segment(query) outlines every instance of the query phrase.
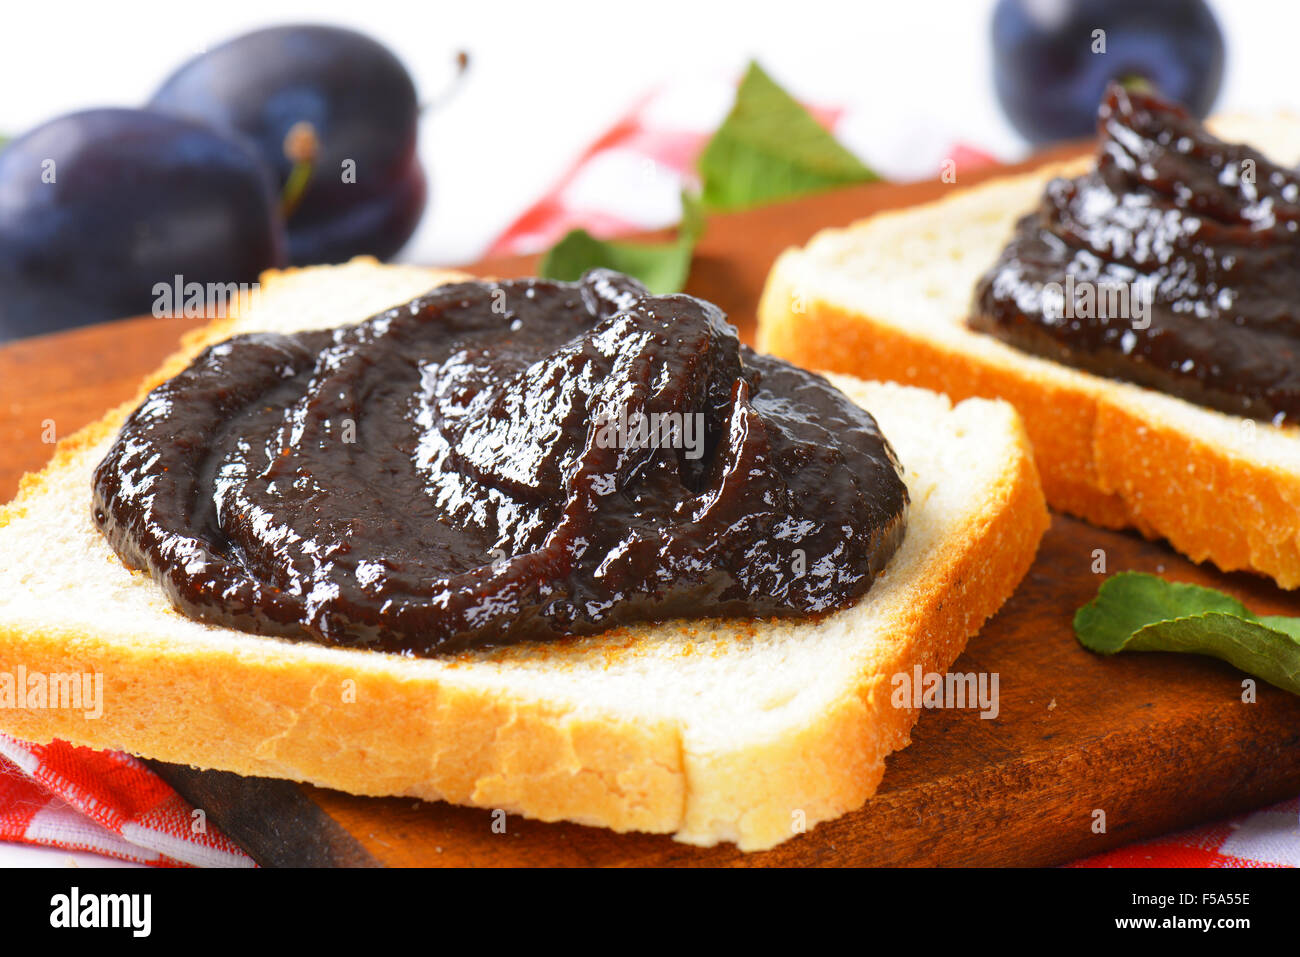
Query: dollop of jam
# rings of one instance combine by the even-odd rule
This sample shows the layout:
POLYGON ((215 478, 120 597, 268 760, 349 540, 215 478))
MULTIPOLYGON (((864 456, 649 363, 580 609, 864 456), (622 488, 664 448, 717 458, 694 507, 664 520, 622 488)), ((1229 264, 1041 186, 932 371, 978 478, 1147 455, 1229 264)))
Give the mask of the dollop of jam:
POLYGON ((1094 373, 1139 384, 1224 412, 1277 422, 1300 417, 1300 231, 1300 177, 1249 147, 1218 141, 1184 110, 1153 96, 1112 86, 1099 112, 1100 146, 1095 170, 1077 178, 1051 180, 1037 209, 1020 219, 1001 257, 977 284, 969 324, 1022 350, 1094 373))
POLYGON ((183 614, 250 632, 422 655, 597 632, 632 622, 686 617, 811 616, 845 606, 865 593, 903 538, 907 495, 894 454, 871 416, 822 378, 743 347, 719 308, 686 295, 656 297, 617 272, 595 271, 576 284, 532 280, 451 284, 353 326, 288 335, 245 334, 207 348, 184 372, 153 390, 127 421, 93 478, 94 516, 123 562, 151 574, 183 614))

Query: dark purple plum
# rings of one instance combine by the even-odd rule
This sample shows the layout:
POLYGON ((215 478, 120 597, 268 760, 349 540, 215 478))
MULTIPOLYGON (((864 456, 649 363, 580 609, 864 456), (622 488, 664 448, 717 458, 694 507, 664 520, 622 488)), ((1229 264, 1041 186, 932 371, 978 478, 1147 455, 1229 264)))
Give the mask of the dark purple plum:
POLYGON ((1224 41, 1217 21, 1204 0, 998 0, 992 23, 995 87, 1005 114, 1027 140, 1036 144, 1093 135, 1098 108, 1109 82, 1139 80, 1203 118, 1210 110, 1221 86, 1225 56, 1224 41), (1097 30, 1104 30, 1105 52, 1094 52, 1097 30))
POLYGON ((328 26, 296 25, 265 29, 237 37, 191 59, 166 80, 150 102, 152 108, 203 120, 220 129, 237 132, 254 141, 282 189, 294 168, 289 132, 309 130, 316 146, 311 179, 287 218, 292 263, 341 262, 362 252, 386 259, 398 251, 414 231, 426 202, 426 182, 416 154, 419 112, 415 87, 403 64, 383 45, 357 32, 328 26))
POLYGON ((254 283, 262 270, 285 264, 286 246, 273 183, 255 148, 196 122, 143 110, 96 109, 55 118, 0 149, 0 339, 32 335, 99 321, 152 312, 157 295, 154 287, 180 276, 186 284, 254 283))

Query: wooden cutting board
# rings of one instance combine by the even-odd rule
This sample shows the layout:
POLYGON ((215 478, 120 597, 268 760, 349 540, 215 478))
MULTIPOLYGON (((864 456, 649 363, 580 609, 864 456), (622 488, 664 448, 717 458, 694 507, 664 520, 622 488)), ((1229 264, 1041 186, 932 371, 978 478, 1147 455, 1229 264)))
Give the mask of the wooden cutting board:
MULTIPOLYGON (((1135 568, 1227 590, 1260 614, 1300 614, 1300 598, 1249 575, 1223 575, 1132 534, 1103 531, 1058 514, 1023 585, 954 665, 954 671, 998 673, 1001 709, 996 720, 982 720, 976 710, 923 712, 909 748, 891 757, 879 793, 864 808, 761 854, 743 855, 730 846, 699 850, 654 835, 617 835, 600 829, 508 818, 502 834, 487 811, 402 799, 361 798, 298 784, 157 764, 158 770, 261 863, 269 865, 791 865, 838 864, 1041 865, 1059 863, 1300 793, 1300 699, 1261 683, 1255 703, 1242 702, 1242 674, 1219 662, 1190 656, 1139 654, 1103 660, 1081 649, 1071 633, 1072 612, 1093 596, 1103 577, 1093 571, 1094 549, 1104 549, 1108 573, 1135 568), (1097 811, 1105 812, 1105 832, 1096 831, 1097 811)), ((14 494, 21 473, 40 466, 50 456, 49 430, 65 436, 133 395, 140 377, 159 363, 195 321, 136 319, 0 346, 0 501, 14 494)), ((786 204, 711 219, 692 272, 689 291, 720 304, 750 337, 755 307, 769 265, 782 248, 806 241, 818 228, 939 197, 952 185, 930 182, 856 187, 786 204)), ((483 275, 530 275, 536 260, 520 258, 480 263, 471 270, 483 275)), ((969 185, 997 171, 959 172, 959 186, 969 185)), ((1038 160, 1078 153, 1078 146, 1038 160)))

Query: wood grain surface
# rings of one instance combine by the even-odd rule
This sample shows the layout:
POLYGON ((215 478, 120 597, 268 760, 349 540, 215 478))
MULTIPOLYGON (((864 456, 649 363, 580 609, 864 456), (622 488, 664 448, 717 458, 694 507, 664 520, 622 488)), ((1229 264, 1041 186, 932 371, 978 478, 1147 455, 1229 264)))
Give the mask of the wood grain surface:
MULTIPOLYGON (((1058 514, 1022 587, 954 665, 953 671, 997 673, 1001 713, 986 721, 974 709, 923 712, 909 748, 891 757, 880 791, 864 808, 763 853, 744 856, 728 845, 700 850, 654 835, 618 835, 599 829, 508 818, 502 834, 487 811, 402 799, 362 798, 306 786, 156 764, 160 772, 263 864, 361 866, 662 865, 1035 865, 1059 863, 1300 793, 1300 699, 1261 683, 1255 703, 1242 702, 1242 673, 1211 659, 1155 653, 1100 659, 1077 645, 1070 624, 1074 610, 1093 596, 1103 577, 1093 571, 1095 549, 1105 552, 1107 573, 1134 568, 1225 589, 1261 614, 1300 614, 1300 599, 1250 575, 1224 575, 1133 534, 1102 531, 1058 514), (1094 829, 1097 810, 1105 812, 1105 832, 1094 829)), ((195 321, 135 319, 0 346, 0 501, 13 495, 22 472, 39 467, 50 455, 49 433, 68 434, 134 394, 138 378, 157 365, 195 321)), ((805 241, 819 228, 941 196, 951 185, 928 183, 856 187, 777 206, 711 218, 692 272, 688 291, 719 303, 750 338, 756 304, 769 264, 784 247, 805 241)), ((489 260, 469 268, 480 275, 531 275, 535 258, 489 260)), ((994 171, 959 176, 959 185, 970 185, 994 171)), ((1054 152, 1053 159, 1079 151, 1077 146, 1054 152)))

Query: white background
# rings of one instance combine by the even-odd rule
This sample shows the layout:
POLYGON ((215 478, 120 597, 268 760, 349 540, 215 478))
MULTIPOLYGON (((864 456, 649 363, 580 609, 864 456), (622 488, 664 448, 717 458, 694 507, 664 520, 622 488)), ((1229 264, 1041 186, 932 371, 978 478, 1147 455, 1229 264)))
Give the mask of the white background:
MULTIPOLYGON (((991 84, 989 23, 992 0, 926 0, 754 2, 480 2, 233 0, 214 2, 6 2, 0 26, 0 131, 13 135, 59 113, 94 106, 142 104, 176 64, 236 33, 280 22, 329 22, 365 30, 390 45, 408 66, 424 99, 433 99, 449 80, 456 50, 470 51, 473 67, 458 95, 423 123, 420 148, 433 182, 433 204, 403 259, 440 264, 468 262, 565 171, 577 153, 626 111, 638 95, 659 84, 734 78, 753 56, 796 96, 814 103, 851 106, 866 122, 854 131, 853 146, 870 162, 901 167, 910 143, 961 140, 1010 159, 1025 148, 1000 115, 991 84)), ((1286 0, 1217 0, 1215 8, 1228 38, 1228 72, 1218 109, 1300 109, 1300 73, 1297 69, 1300 5, 1286 0)), ((68 864, 68 853, 0 846, 0 864, 68 864)))

